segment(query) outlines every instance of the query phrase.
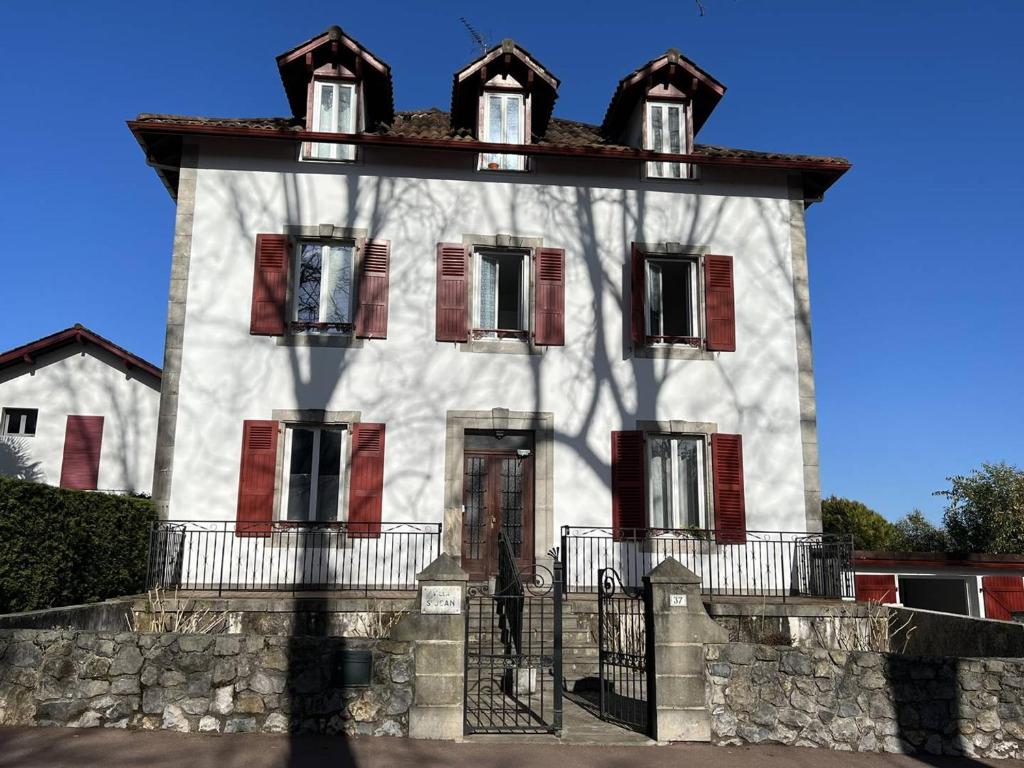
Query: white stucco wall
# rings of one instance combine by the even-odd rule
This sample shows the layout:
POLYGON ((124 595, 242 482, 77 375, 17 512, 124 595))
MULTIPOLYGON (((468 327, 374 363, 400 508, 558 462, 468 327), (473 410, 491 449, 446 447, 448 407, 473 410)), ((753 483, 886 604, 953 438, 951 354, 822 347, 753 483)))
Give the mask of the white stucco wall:
POLYGON ((59 486, 67 419, 68 415, 104 416, 104 420, 97 487, 101 490, 151 492, 160 383, 144 372, 126 369, 122 361, 92 344, 64 347, 38 357, 33 364, 22 364, 0 372, 0 408, 38 408, 37 430, 34 437, 0 437, 6 444, 3 454, 5 466, 0 471, 11 474, 10 457, 12 447, 22 458, 18 464, 34 470, 33 479, 59 486))
POLYGON ((743 434, 748 529, 805 530, 804 482, 801 446, 788 196, 785 176, 761 173, 755 181, 717 171, 696 183, 642 182, 632 164, 598 165, 565 160, 546 160, 535 174, 490 176, 468 170, 471 159, 449 160, 444 154, 369 156, 354 166, 299 164, 287 158, 288 149, 268 148, 257 158, 249 141, 242 156, 226 144, 203 146, 199 163, 169 515, 171 519, 235 519, 243 419, 269 419, 273 409, 313 408, 361 411, 363 420, 388 424, 383 507, 385 520, 442 520, 446 411, 455 410, 551 411, 555 423, 554 525, 610 525, 610 431, 635 428, 637 420, 674 419, 717 423, 719 431, 743 434), (368 229, 370 237, 391 240, 389 338, 352 349, 279 346, 273 338, 249 336, 255 234, 282 231, 285 226, 325 224, 368 229), (541 237, 545 244, 566 249, 566 344, 533 356, 470 353, 435 339, 435 244, 472 234, 541 237), (704 245, 735 258, 737 351, 706 360, 639 359, 631 356, 623 287, 628 284, 629 244, 633 241, 704 245))

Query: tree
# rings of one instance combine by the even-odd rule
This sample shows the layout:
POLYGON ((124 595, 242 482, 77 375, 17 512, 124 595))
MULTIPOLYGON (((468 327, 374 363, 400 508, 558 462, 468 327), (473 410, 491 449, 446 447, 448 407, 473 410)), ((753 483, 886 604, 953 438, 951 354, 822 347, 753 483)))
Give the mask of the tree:
POLYGON ((946 478, 952 484, 950 489, 935 493, 948 499, 944 519, 951 546, 955 551, 1002 554, 1024 554, 1024 472, 1006 463, 984 463, 981 469, 972 471, 969 475, 959 475, 946 478))
POLYGON ((944 552, 948 550, 948 536, 944 528, 937 527, 927 520, 920 510, 916 509, 894 524, 894 532, 892 544, 894 550, 906 552, 944 552))
POLYGON ((855 548, 873 550, 891 550, 895 531, 893 524, 861 502, 832 495, 822 501, 822 515, 823 529, 825 533, 853 535, 855 548))

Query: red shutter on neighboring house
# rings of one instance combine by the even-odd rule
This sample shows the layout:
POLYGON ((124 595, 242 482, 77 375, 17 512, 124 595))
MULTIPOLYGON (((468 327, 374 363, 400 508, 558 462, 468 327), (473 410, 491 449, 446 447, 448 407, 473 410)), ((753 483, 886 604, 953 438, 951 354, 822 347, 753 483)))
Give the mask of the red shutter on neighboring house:
POLYGON ((718 543, 737 544, 746 542, 745 502, 742 451, 742 439, 740 435, 715 433, 711 437, 711 445, 713 476, 713 486, 716 539, 718 543))
POLYGON ((387 338, 389 284, 390 242, 367 240, 363 249, 358 289, 358 302, 355 319, 355 336, 363 338, 387 338))
POLYGON ((631 250, 631 336, 634 343, 638 345, 646 345, 646 320, 645 316, 646 288, 646 266, 644 253, 638 248, 637 244, 633 242, 631 250))
POLYGON ((436 340, 441 341, 465 342, 468 338, 468 258, 466 247, 462 244, 450 243, 438 243, 437 249, 436 340))
POLYGON ((564 296, 565 292, 564 265, 564 250, 555 248, 539 248, 536 253, 535 327, 535 343, 539 345, 564 345, 564 296))
POLYGON ((1024 613, 1024 582, 1020 576, 982 576, 982 585, 986 618, 1012 621, 1012 613, 1024 613))
POLYGON ((735 351, 736 347, 733 258, 729 256, 707 255, 705 259, 706 339, 707 349, 714 351, 735 351))
POLYGON ((861 602, 873 601, 881 603, 897 603, 895 575, 886 574, 855 574, 856 601, 861 602))
POLYGON ((252 299, 250 333, 254 335, 283 335, 286 330, 286 306, 288 259, 289 244, 287 236, 274 234, 257 234, 252 299))
POLYGON ((68 415, 67 420, 60 480, 60 487, 72 489, 95 490, 97 486, 104 417, 100 416, 90 416, 68 415))
POLYGON ((370 538, 379 536, 382 516, 382 497, 384 468, 385 424, 358 423, 353 425, 351 479, 348 519, 349 536, 357 538, 370 538))
POLYGON ((242 446, 236 526, 236 535, 240 537, 261 537, 270 535, 273 516, 278 430, 278 422, 271 420, 246 420, 243 424, 242 446))
POLYGON ((643 538, 647 527, 645 480, 645 464, 644 433, 640 431, 613 431, 611 435, 612 445, 612 461, 611 465, 612 483, 612 515, 613 535, 617 538, 643 538))

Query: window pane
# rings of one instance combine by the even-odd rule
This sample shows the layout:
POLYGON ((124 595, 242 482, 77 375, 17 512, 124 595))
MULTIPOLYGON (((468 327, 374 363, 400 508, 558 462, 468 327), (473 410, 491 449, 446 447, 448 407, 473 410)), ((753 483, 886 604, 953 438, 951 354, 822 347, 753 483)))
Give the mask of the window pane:
MULTIPOLYGON (((656 152, 664 152, 664 146, 663 114, 661 106, 651 107, 651 132, 652 150, 656 152)), ((659 176, 663 175, 663 163, 659 162, 655 162, 651 164, 655 175, 659 176)))
POLYGON ((671 509, 672 500, 671 441, 667 438, 653 438, 649 440, 650 452, 650 464, 649 469, 651 500, 651 526, 661 528, 673 528, 671 509))
POLYGON ((655 336, 664 335, 662 317, 662 279, 660 262, 648 261, 648 285, 647 289, 648 311, 648 324, 649 334, 655 336))
POLYGON ((318 322, 322 268, 321 257, 322 247, 318 244, 304 243, 300 245, 299 275, 296 298, 296 319, 300 322, 318 322))
POLYGON ((320 434, 320 444, 317 486, 317 514, 316 519, 320 521, 333 521, 338 519, 338 502, 340 483, 342 432, 336 429, 323 429, 320 434))
POLYGON ((662 335, 668 336, 689 337, 695 336, 691 285, 693 264, 689 261, 664 261, 659 263, 660 280, 659 284, 662 307, 662 335))
POLYGON ((520 138, 521 111, 522 103, 521 99, 517 97, 508 97, 506 101, 506 128, 505 139, 506 143, 518 144, 521 143, 520 138))
MULTIPOLYGON (((315 129, 321 132, 330 132, 336 130, 336 122, 334 104, 334 88, 332 84, 322 83, 319 88, 320 100, 320 109, 316 116, 315 129)), ((316 158, 332 158, 334 154, 333 144, 313 144, 313 153, 316 158)))
POLYGON ((336 245, 324 248, 328 253, 328 262, 324 322, 347 323, 351 321, 353 246, 336 245))
POLYGON ((288 477, 288 491, 287 520, 306 520, 309 516, 313 444, 314 434, 312 430, 292 428, 291 433, 291 456, 288 477))
POLYGON ((701 492, 702 482, 701 467, 702 463, 703 443, 699 438, 681 438, 678 442, 679 498, 680 508, 678 518, 682 527, 692 527, 701 525, 701 492))
POLYGON ((522 325, 520 308, 522 293, 522 256, 518 254, 506 254, 498 257, 499 268, 498 285, 498 300, 497 327, 501 329, 514 330, 520 330, 522 325))
POLYGON ((497 298, 498 260, 497 256, 485 255, 480 258, 479 318, 479 328, 492 329, 497 328, 497 298))
POLYGON ((35 435, 36 430, 38 411, 35 409, 24 410, 25 416, 25 426, 24 433, 27 435, 35 435))
MULTIPOLYGON (((680 113, 681 111, 679 107, 668 107, 669 152, 677 153, 681 153, 681 128, 680 113)), ((668 165, 672 176, 678 178, 681 174, 681 164, 677 163, 669 163, 668 165)))
POLYGON ((502 98, 498 95, 490 95, 488 98, 488 126, 487 141, 499 143, 503 141, 502 122, 502 98))
POLYGON ((354 123, 353 119, 354 113, 352 108, 353 90, 350 86, 339 86, 338 90, 339 100, 339 105, 337 125, 337 131, 345 133, 352 132, 354 123))

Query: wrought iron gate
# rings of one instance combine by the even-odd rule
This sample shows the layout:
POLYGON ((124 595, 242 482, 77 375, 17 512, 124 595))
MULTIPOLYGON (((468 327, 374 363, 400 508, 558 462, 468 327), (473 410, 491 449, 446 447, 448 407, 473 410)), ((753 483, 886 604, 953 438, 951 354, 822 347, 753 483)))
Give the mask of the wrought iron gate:
POLYGON ((614 569, 605 568, 598 571, 598 635, 599 657, 600 711, 602 719, 617 723, 652 737, 656 735, 653 652, 651 648, 653 637, 649 629, 652 617, 650 583, 645 577, 642 588, 627 587, 614 569))
POLYGON ((556 561, 553 572, 542 566, 533 566, 527 574, 516 566, 508 536, 502 531, 499 535, 499 563, 493 589, 488 585, 470 585, 467 594, 465 665, 465 733, 559 733, 562 725, 562 565, 556 561))

